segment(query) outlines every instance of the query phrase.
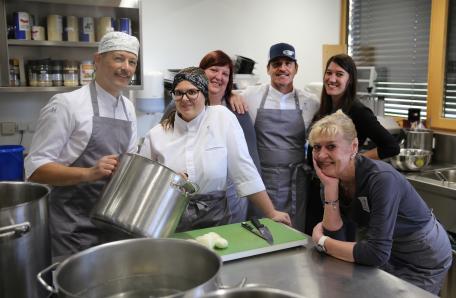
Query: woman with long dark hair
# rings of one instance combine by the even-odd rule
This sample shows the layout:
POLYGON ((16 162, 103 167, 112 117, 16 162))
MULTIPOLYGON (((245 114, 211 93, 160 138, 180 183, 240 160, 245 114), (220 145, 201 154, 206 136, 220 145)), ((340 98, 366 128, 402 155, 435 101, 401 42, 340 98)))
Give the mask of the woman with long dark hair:
MULTIPOLYGON (((318 120, 340 109, 351 118, 356 128, 360 148, 368 138, 375 143, 376 147, 359 153, 362 155, 374 159, 382 159, 394 156, 398 154, 400 150, 399 145, 395 138, 381 125, 372 111, 361 103, 357 98, 357 69, 353 60, 349 55, 343 54, 338 54, 330 58, 327 62, 323 79, 323 88, 321 94, 320 108, 313 120, 318 120)), ((323 208, 320 199, 320 183, 317 178, 314 178, 311 184, 310 196, 306 220, 306 233, 311 233, 312 229, 317 223, 321 221, 323 214, 323 208)), ((313 150, 308 150, 308 161, 312 161, 311 154, 313 150)))

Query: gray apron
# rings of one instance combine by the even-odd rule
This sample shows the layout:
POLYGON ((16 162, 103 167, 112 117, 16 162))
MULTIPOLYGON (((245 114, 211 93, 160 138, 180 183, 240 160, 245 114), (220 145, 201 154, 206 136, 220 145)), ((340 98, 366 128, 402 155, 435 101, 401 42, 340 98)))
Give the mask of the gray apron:
POLYGON ((238 197, 234 184, 229 180, 226 192, 228 202, 228 206, 231 213, 231 218, 230 223, 237 223, 245 221, 247 219, 247 215, 249 203, 248 199, 244 197, 238 197))
POLYGON ((258 151, 260 159, 263 180, 268 194, 277 210, 289 213, 292 221, 292 226, 298 230, 303 231, 305 226, 306 198, 307 185, 309 180, 307 177, 310 172, 310 167, 305 164, 306 127, 302 117, 302 113, 296 91, 294 97, 296 109, 292 110, 270 109, 265 109, 264 106, 269 90, 269 86, 261 99, 262 100, 256 116, 255 127, 257 138, 258 151))
POLYGON ((176 229, 176 232, 183 232, 185 231, 223 225, 230 223, 231 216, 225 191, 216 191, 206 194, 199 194, 191 196, 189 203, 176 229))
POLYGON ((431 220, 420 230, 408 236, 394 239, 390 260, 380 268, 417 286, 437 295, 438 295, 444 281, 447 272, 451 266, 452 262, 452 253, 450 241, 445 230, 437 220, 433 214, 431 220))
MULTIPOLYGON (((102 189, 107 182, 109 177, 101 180, 93 182, 84 182, 77 185, 67 186, 58 186, 53 188, 50 195, 50 228, 52 239, 52 249, 53 257, 67 256, 101 243, 103 241, 102 237, 102 231, 92 224, 89 217, 91 210, 99 198, 102 189)), ((82 167, 86 168, 94 166, 99 159, 104 156, 114 154, 121 154, 126 152, 132 135, 131 121, 129 121, 124 101, 120 98, 127 120, 123 120, 103 117, 99 117, 99 109, 96 89, 94 80, 90 84, 91 101, 94 115, 92 133, 88 143, 83 153, 69 166, 76 167, 82 167)))

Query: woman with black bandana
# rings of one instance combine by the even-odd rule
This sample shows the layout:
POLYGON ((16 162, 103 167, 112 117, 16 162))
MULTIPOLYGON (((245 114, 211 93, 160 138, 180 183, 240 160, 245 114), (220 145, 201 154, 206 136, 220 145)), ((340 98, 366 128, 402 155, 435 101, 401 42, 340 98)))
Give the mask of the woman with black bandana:
POLYGON ((226 197, 226 190, 228 177, 232 181, 240 198, 246 196, 250 201, 263 211, 266 216, 277 221, 290 224, 290 219, 288 214, 275 210, 267 194, 260 176, 249 154, 243 132, 234 114, 221 105, 208 106, 208 81, 202 69, 194 67, 189 67, 179 72, 174 78, 172 91, 176 104, 176 111, 171 113, 149 132, 141 151, 141 155, 157 161, 177 172, 184 173, 192 181, 198 184, 200 188, 199 193, 193 197, 178 226, 177 231, 183 231, 226 224, 230 222, 230 214, 226 197))
MULTIPOLYGON (((243 101, 240 95, 234 93, 233 90, 234 65, 230 57, 224 52, 220 50, 216 50, 208 53, 204 56, 200 62, 199 67, 204 70, 208 81, 208 98, 210 106, 217 105, 222 105, 227 107, 236 117, 243 131, 247 144, 250 155, 261 176, 261 170, 258 153, 255 130, 249 114, 244 109, 243 101)), ((231 214, 231 218, 230 223, 235 223, 245 221, 247 217, 247 213, 249 205, 247 199, 238 197, 232 183, 230 181, 227 191, 228 204, 231 214)), ((167 117, 168 113, 175 112, 176 106, 174 99, 167 107, 164 113, 163 119, 167 117)))

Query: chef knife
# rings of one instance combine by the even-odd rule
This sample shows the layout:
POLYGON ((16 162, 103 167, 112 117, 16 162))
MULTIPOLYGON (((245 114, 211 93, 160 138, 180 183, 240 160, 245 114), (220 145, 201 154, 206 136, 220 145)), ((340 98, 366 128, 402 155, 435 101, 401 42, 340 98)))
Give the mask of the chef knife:
POLYGON ((270 244, 271 244, 268 239, 263 236, 255 227, 246 222, 242 222, 241 225, 243 227, 257 236, 263 239, 270 244))
POLYGON ((252 217, 251 220, 252 223, 263 236, 263 238, 267 240, 267 242, 271 245, 274 243, 272 235, 268 228, 261 223, 256 217, 252 217))

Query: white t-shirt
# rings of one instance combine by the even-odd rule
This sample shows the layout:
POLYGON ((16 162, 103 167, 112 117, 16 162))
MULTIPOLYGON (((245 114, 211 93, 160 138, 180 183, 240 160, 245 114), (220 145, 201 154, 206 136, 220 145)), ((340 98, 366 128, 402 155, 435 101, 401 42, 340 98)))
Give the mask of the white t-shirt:
MULTIPOLYGON (((25 171, 27 180, 36 169, 45 164, 52 162, 56 162, 67 166, 71 164, 82 154, 88 143, 92 132, 92 126, 93 110, 91 100, 89 84, 73 91, 65 93, 57 94, 52 97, 46 106, 41 109, 36 131, 33 137, 29 153, 25 160, 25 171)), ((96 83, 99 109, 100 116, 123 120, 127 120, 121 101, 104 90, 96 83)), ((137 145, 137 128, 136 117, 134 107, 130 100, 123 96, 129 120, 132 121, 132 135, 128 147, 128 152, 135 152, 137 145)))
POLYGON ((280 92, 268 84, 264 84, 259 86, 250 86, 245 90, 241 94, 244 98, 248 106, 250 115, 252 119, 253 123, 255 123, 257 112, 260 106, 264 94, 268 88, 270 89, 266 98, 264 108, 267 109, 279 109, 283 110, 292 109, 296 109, 295 100, 295 92, 297 92, 298 96, 299 105, 302 110, 302 116, 307 130, 315 114, 319 110, 320 103, 318 99, 314 94, 295 88, 290 93, 284 94, 280 92))
POLYGON ((161 123, 152 128, 146 136, 141 151, 142 155, 163 164, 178 173, 187 173, 190 180, 198 184, 200 188, 199 193, 203 194, 215 191, 227 190, 227 177, 231 180, 235 186, 238 196, 243 197, 266 189, 250 156, 242 129, 234 114, 225 107, 220 105, 206 107, 193 121, 186 122, 176 114, 174 128, 165 131, 161 123))

